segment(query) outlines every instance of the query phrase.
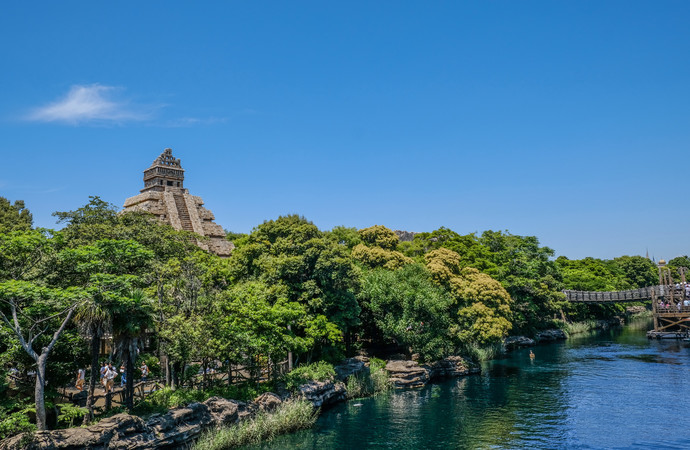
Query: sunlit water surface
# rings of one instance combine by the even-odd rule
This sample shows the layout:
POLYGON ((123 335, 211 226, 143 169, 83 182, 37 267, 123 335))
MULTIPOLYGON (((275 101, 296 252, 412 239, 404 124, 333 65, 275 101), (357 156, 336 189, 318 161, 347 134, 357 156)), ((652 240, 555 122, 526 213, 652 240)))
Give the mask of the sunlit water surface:
POLYGON ((511 352, 506 358, 484 363, 482 375, 454 379, 417 390, 397 391, 389 395, 343 403, 325 411, 312 429, 280 437, 253 449, 352 449, 375 448, 405 449, 490 448, 667 448, 690 449, 690 343, 681 341, 648 341, 645 335, 648 323, 644 322, 619 329, 574 338, 562 343, 534 347, 535 359, 530 361, 528 349, 511 352))

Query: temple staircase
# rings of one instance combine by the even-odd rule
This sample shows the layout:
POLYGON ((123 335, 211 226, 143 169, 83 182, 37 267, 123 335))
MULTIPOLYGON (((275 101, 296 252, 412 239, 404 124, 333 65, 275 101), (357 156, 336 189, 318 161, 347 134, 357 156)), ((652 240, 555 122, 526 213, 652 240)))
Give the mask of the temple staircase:
POLYGON ((173 196, 175 203, 179 219, 183 230, 189 231, 193 232, 194 231, 190 217, 183 195, 179 194, 174 194, 173 196))

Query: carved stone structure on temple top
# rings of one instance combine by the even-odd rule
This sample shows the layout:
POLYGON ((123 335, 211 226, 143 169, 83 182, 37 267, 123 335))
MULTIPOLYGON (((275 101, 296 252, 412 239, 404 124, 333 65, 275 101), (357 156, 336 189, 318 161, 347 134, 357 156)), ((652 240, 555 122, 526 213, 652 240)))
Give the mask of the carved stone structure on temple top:
POLYGON ((168 148, 144 172, 144 187, 137 196, 128 198, 124 204, 124 211, 131 211, 136 210, 149 212, 162 221, 167 223, 177 230, 186 230, 209 238, 197 241, 199 246, 222 257, 229 257, 235 245, 227 240, 223 228, 214 222, 215 217, 211 211, 203 207, 203 201, 201 197, 190 195, 188 190, 184 188, 184 170, 181 166, 180 159, 175 159, 172 154, 172 150, 168 148))

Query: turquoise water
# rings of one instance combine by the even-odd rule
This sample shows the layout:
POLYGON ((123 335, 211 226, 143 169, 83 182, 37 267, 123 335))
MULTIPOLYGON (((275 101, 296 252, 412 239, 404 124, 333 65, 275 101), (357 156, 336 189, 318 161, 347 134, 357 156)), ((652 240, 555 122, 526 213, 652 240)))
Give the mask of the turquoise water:
POLYGON ((256 448, 275 449, 351 449, 376 448, 397 449, 498 448, 690 448, 690 343, 679 341, 648 341, 645 335, 647 324, 638 324, 624 328, 570 339, 566 342, 538 346, 533 349, 537 357, 533 361, 528 357, 529 350, 518 350, 501 359, 484 364, 482 375, 454 379, 418 390, 400 391, 387 395, 340 404, 324 412, 313 429, 283 436, 256 448))

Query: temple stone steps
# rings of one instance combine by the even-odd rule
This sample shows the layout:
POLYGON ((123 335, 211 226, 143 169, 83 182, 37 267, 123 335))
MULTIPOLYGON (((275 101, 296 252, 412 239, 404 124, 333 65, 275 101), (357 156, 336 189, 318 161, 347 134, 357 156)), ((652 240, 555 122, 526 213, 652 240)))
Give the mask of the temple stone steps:
POLYGON ((180 221, 182 228, 187 231, 194 231, 188 210, 185 203, 183 195, 178 194, 174 194, 173 196, 180 221))

